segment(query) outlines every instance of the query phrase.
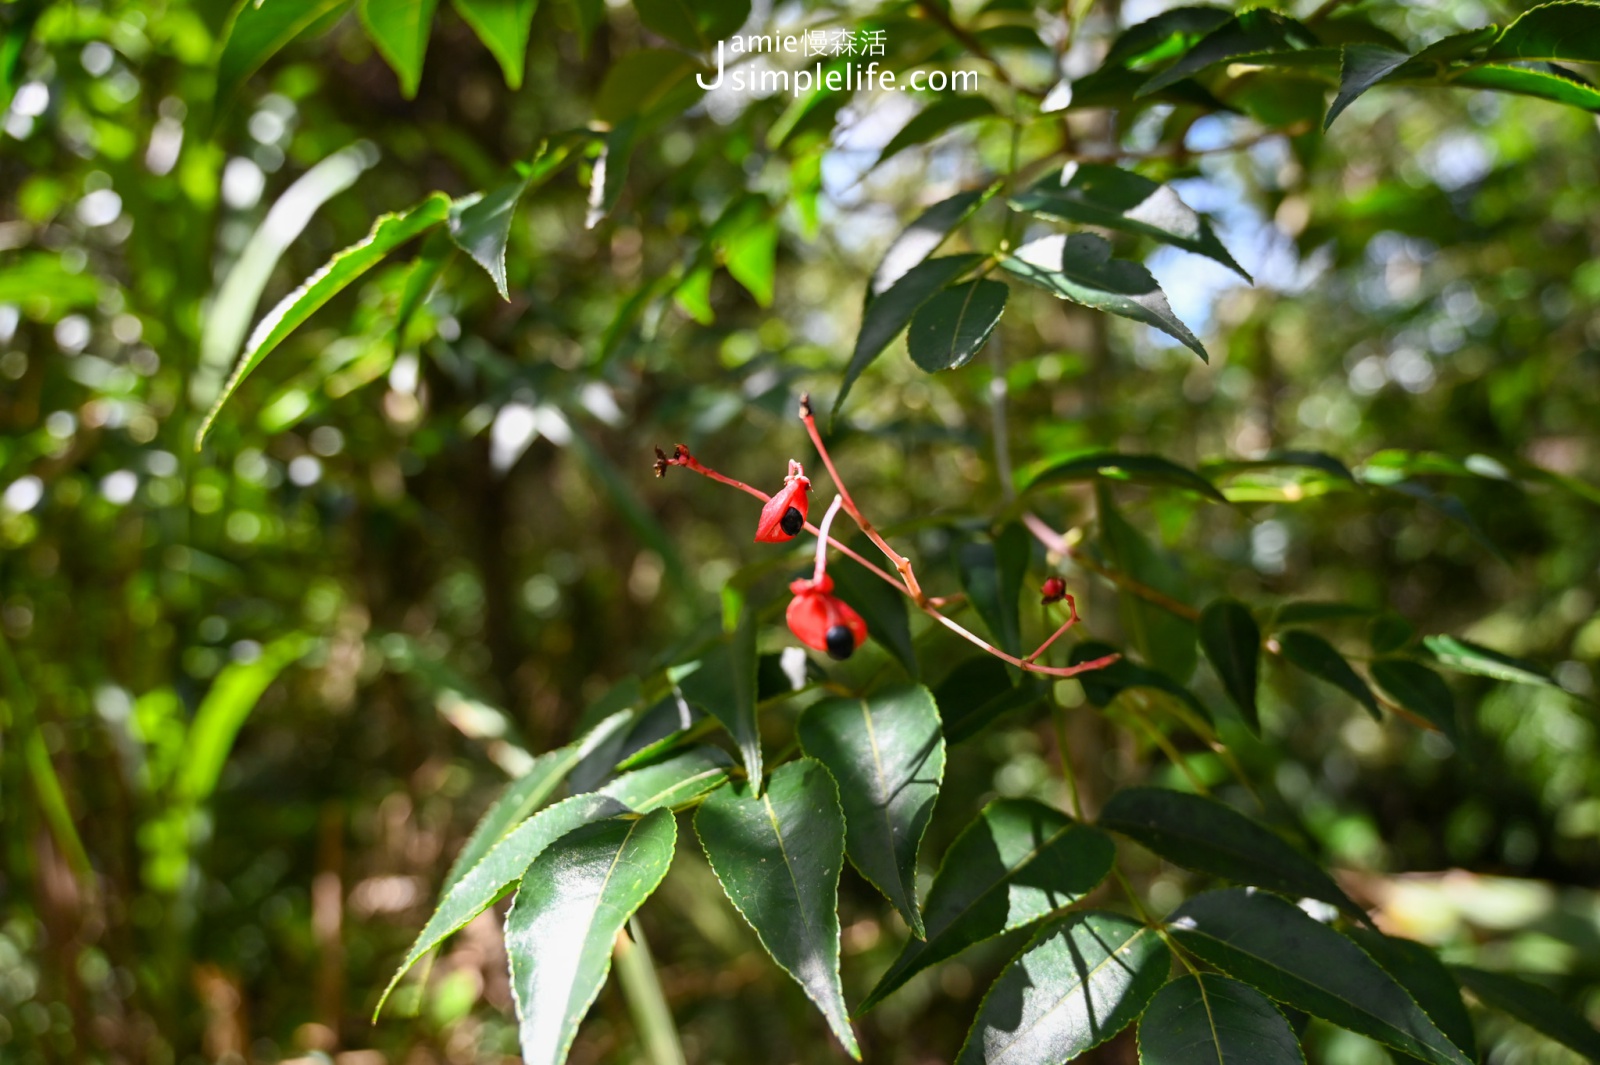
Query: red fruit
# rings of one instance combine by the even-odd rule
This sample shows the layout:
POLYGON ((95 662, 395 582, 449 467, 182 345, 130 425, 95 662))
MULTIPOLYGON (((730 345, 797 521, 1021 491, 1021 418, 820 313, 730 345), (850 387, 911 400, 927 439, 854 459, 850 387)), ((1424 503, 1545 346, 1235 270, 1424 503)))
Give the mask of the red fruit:
POLYGON ((791 459, 783 488, 766 502, 762 510, 755 537, 756 542, 786 542, 798 534, 805 524, 808 507, 808 494, 812 486, 799 464, 791 459))
POLYGON ((832 594, 833 580, 824 574, 818 583, 804 578, 792 582, 790 587, 794 595, 785 613, 789 628, 802 643, 839 660, 847 659, 867 638, 866 623, 853 609, 832 594))
POLYGON ((1058 602, 1066 597, 1066 586, 1063 579, 1053 575, 1045 581, 1041 588, 1042 595, 1041 604, 1049 604, 1058 602))

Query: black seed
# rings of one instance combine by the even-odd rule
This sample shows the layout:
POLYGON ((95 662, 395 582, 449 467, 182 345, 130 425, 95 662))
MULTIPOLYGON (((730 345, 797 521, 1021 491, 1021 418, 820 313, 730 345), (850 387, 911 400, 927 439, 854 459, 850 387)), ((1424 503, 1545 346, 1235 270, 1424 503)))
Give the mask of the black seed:
POLYGON ((785 511, 780 521, 780 527, 788 536, 793 536, 799 533, 804 524, 804 518, 798 509, 792 506, 785 511))
POLYGON ((825 639, 827 652, 830 657, 837 660, 844 660, 849 658, 855 649, 855 639, 849 628, 841 623, 830 627, 826 632, 825 639))

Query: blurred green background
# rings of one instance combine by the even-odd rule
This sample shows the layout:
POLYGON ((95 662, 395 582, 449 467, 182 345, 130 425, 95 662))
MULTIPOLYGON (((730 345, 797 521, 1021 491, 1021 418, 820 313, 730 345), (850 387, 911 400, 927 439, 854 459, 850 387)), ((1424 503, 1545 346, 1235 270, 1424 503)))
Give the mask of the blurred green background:
MULTIPOLYGON (((619 64, 656 41, 629 7, 549 0, 538 8, 525 83, 514 92, 460 17, 441 8, 415 100, 339 8, 268 64, 225 112, 212 109, 212 62, 228 9, 184 0, 5 3, 9 106, 0 140, 0 781, 0 1061, 489 1063, 515 1060, 515 1027, 492 914, 459 935, 375 1026, 373 1002, 428 911, 449 860, 508 773, 571 736, 587 708, 718 628, 726 586, 780 588, 783 565, 753 551, 754 501, 683 473, 652 479, 653 446, 685 441, 709 464, 767 489, 811 449, 792 413, 800 390, 832 398, 855 335, 861 291, 887 244, 918 208, 1005 170, 1015 142, 1003 124, 980 124, 872 166, 911 108, 887 96, 812 110, 775 146, 770 132, 791 101, 690 93, 640 137, 613 217, 585 229, 587 159, 525 199, 511 229, 508 302, 462 257, 398 336, 393 325, 412 256, 394 257, 316 316, 246 382, 198 454, 190 442, 250 324, 386 210, 496 185, 548 135, 629 105, 619 64), (766 308, 722 270, 695 276, 709 226, 748 194, 777 225, 776 298, 766 308)), ((1091 444, 1198 464, 1286 449, 1326 451, 1394 492, 1261 474, 1256 501, 1232 509, 1133 486, 1116 490, 1128 520, 1178 555, 1193 587, 1259 604, 1329 598, 1396 612, 1422 633, 1456 633, 1539 663, 1553 683, 1451 680, 1466 726, 1461 749, 1392 718, 1378 725, 1333 688, 1269 670, 1262 739, 1227 732, 1255 784, 1394 931, 1445 946, 1449 958, 1534 975, 1600 1020, 1600 763, 1594 699, 1600 641, 1600 135, 1594 114, 1472 91, 1378 89, 1324 135, 1274 118, 1266 101, 1221 117, 1149 107, 1108 132, 1205 212, 1257 284, 1168 248, 1147 262, 1213 355, 1208 366, 1158 334, 1020 290, 988 353, 968 368, 929 377, 893 347, 858 384, 832 438, 857 500, 913 553, 931 590, 955 590, 951 530, 984 526, 1004 510, 1009 469, 1091 444)), ((692 847, 641 916, 691 1062, 826 1062, 840 1057, 798 989, 766 959, 692 847)), ((921 978, 860 1025, 868 1061, 919 1065, 947 1059, 1014 940, 1006 939, 921 978)), ((1020 714, 956 750, 925 853, 937 854, 987 795, 1062 796, 1048 716, 1020 714)), ((1060 683, 1090 809, 1117 784, 1182 778, 1060 683)), ((842 884, 846 992, 859 998, 906 934, 852 870, 842 884)), ((1366 17, 1411 42, 1516 13, 1474 0, 1364 6, 1366 17)), ((571 1058, 584 1064, 644 1060, 616 987, 604 991, 571 1058)), ((1089 8, 1068 72, 1089 69, 1113 32, 1160 9, 1129 2, 1089 8)), ((1090 636, 1122 642, 1114 588, 1066 564, 1090 636)), ((1484 1020, 1490 1062, 1576 1060, 1511 1022, 1484 1020)), ((915 5, 878 11, 901 58, 951 45, 915 5)), ((1329 1065, 1386 1061, 1376 1045, 1316 1023, 1307 1045, 1329 1065)), ((1074 486, 1040 493, 1034 504, 1061 528, 1087 519, 1093 495, 1074 486)), ((1187 876, 1140 853, 1142 888, 1158 908, 1182 898, 1187 876)), ((854 25, 870 12, 787 4, 775 18, 854 25)), ((950 642, 917 628, 927 681, 956 661, 950 642)), ((1189 764, 1228 792, 1220 762, 1202 750, 1189 764)), ((775 747, 793 731, 790 707, 763 722, 775 747)), ((1134 1061, 1127 1037, 1095 1052, 1100 1061, 1134 1061)), ((1329 627, 1338 642, 1360 643, 1361 618, 1329 627)), ((1018 79, 1037 80, 1041 58, 1021 48, 1018 79)), ((849 676, 896 668, 876 649, 849 676)), ((992 244, 1003 222, 982 213, 971 225, 992 244)), ((774 621, 762 649, 793 643, 774 621)))

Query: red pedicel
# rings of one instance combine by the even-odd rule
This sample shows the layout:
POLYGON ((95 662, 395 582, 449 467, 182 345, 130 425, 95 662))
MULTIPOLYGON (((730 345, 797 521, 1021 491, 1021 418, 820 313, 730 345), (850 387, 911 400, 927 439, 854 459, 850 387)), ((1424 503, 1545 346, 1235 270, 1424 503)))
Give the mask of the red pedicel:
POLYGON ((787 608, 786 617, 789 628, 803 644, 826 653, 836 660, 846 659, 867 639, 866 623, 853 609, 832 594, 833 582, 825 573, 818 582, 800 578, 789 585, 794 596, 787 608))
POLYGON ((798 462, 790 460, 788 473, 783 487, 767 501, 762 510, 755 537, 756 542, 786 542, 799 533, 805 524, 808 507, 808 494, 812 485, 798 462))
POLYGON ((1064 580, 1057 576, 1052 576, 1045 581, 1041 588, 1042 595, 1041 604, 1049 604, 1061 601, 1066 595, 1066 586, 1064 580))

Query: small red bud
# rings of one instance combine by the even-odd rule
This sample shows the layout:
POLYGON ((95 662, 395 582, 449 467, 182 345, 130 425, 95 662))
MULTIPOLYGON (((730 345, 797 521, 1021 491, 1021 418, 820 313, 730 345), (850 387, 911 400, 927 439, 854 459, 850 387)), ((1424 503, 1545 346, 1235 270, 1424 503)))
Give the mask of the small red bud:
POLYGON ((756 542, 785 542, 793 538, 804 526, 808 509, 808 501, 811 484, 799 463, 790 459, 788 473, 783 487, 767 501, 761 512, 755 537, 756 542))
POLYGON ((1053 576, 1046 579, 1041 588, 1042 597, 1041 604, 1049 604, 1061 601, 1066 597, 1066 585, 1063 579, 1057 576, 1053 576))
POLYGON ((820 581, 801 579, 791 582, 790 589, 795 594, 786 611, 786 620, 790 629, 801 642, 838 660, 847 659, 867 638, 867 627, 862 618, 849 606, 832 594, 833 580, 824 574, 820 581))

